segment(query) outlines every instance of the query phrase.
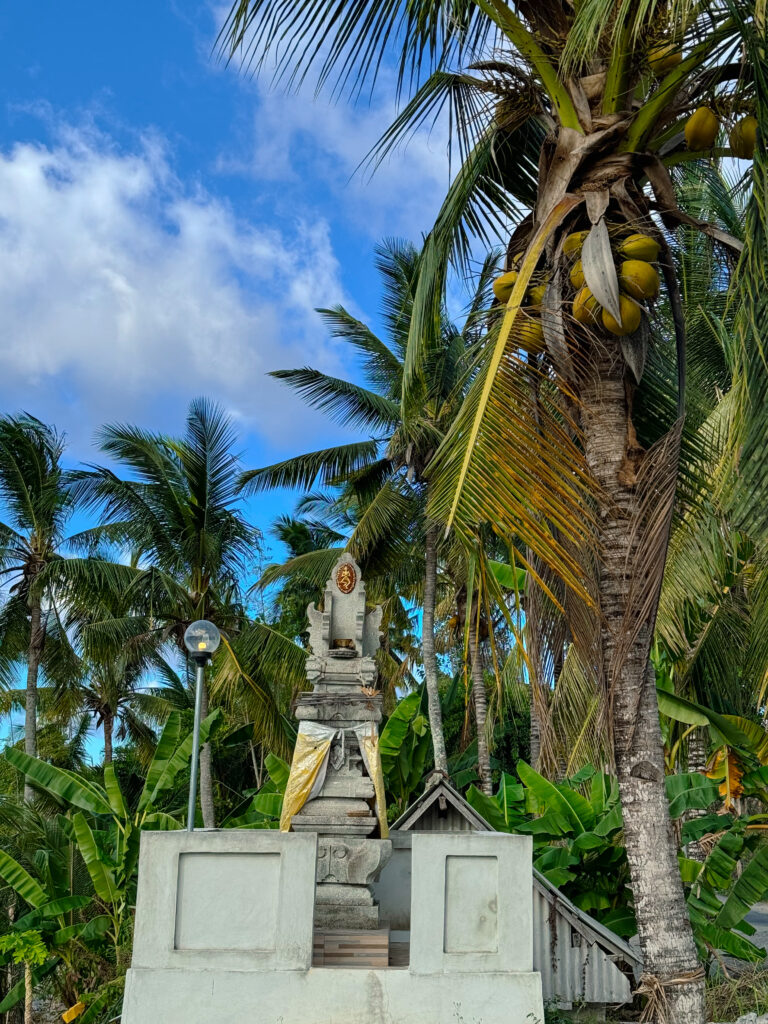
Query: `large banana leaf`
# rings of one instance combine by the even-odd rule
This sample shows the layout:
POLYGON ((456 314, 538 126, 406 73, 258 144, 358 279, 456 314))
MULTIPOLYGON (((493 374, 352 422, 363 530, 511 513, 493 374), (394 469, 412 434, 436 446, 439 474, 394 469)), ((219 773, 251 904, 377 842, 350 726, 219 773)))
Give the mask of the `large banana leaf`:
POLYGON ((715 922, 719 926, 727 929, 738 926, 755 903, 764 900, 768 892, 768 847, 762 847, 753 856, 731 890, 715 922))
POLYGON ((112 811, 109 801, 104 791, 59 768, 14 748, 8 748, 4 753, 10 763, 31 780, 33 784, 68 804, 97 815, 110 815, 112 811))
MULTIPOLYGON (((192 753, 194 734, 190 733, 178 746, 171 756, 162 763, 158 776, 153 788, 148 792, 148 780, 141 799, 144 809, 148 804, 154 804, 160 794, 172 787, 179 772, 188 766, 192 753), (145 795, 147 791, 149 794, 145 802, 145 795)), ((201 745, 207 742, 214 728, 222 719, 223 713, 221 709, 217 708, 200 723, 200 741, 201 745)))
POLYGON ((401 700, 393 710, 381 732, 379 746, 384 772, 399 755, 403 744, 407 736, 411 722, 418 712, 421 702, 421 691, 415 691, 401 700))
POLYGON ((79 923, 59 929, 52 936, 52 946, 61 946, 76 938, 83 942, 89 942, 102 938, 110 928, 111 920, 107 915, 99 915, 86 922, 79 923))
POLYGON ((28 903, 36 908, 40 908, 49 902, 47 894, 36 880, 12 857, 4 851, 0 850, 0 876, 6 882, 28 903))
POLYGON ((673 819, 679 818, 684 812, 694 809, 706 809, 713 803, 718 800, 719 790, 718 784, 699 772, 690 772, 670 775, 666 779, 666 792, 670 807, 670 814, 673 819))
POLYGON ((92 881, 96 895, 106 903, 113 904, 119 899, 120 893, 111 869, 105 864, 93 833, 81 811, 74 815, 73 822, 78 848, 92 881))
POLYGON ((162 732, 149 768, 138 807, 139 812, 145 810, 148 804, 152 802, 154 790, 161 776, 178 744, 181 728, 181 717, 179 712, 175 711, 169 715, 162 732))
POLYGON ((476 786, 471 785, 466 794, 466 798, 468 802, 488 823, 496 832, 509 832, 510 830, 504 813, 501 809, 497 800, 481 792, 476 786))
POLYGON ((590 802, 579 793, 567 786, 554 784, 545 778, 524 762, 520 760, 517 765, 518 775, 525 786, 532 791, 537 800, 542 807, 558 812, 568 819, 576 832, 592 831, 596 821, 595 813, 590 802))
POLYGON ((91 902, 91 897, 75 895, 60 898, 46 903, 20 918, 14 922, 14 930, 22 931, 39 927, 41 922, 55 918, 75 910, 82 909, 91 902))
POLYGON ((127 818, 128 814, 113 765, 107 763, 104 768, 104 785, 111 808, 116 817, 122 820, 127 818))
POLYGON ((704 706, 657 687, 657 695, 660 712, 677 721, 690 725, 709 726, 720 746, 725 744, 746 751, 752 750, 750 738, 737 724, 743 720, 733 716, 720 715, 704 706))

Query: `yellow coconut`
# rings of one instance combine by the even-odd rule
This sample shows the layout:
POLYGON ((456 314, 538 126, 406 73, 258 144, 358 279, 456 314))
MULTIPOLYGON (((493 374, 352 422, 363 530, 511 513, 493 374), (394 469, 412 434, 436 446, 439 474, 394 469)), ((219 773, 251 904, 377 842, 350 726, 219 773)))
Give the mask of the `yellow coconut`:
POLYGON ((513 343, 528 353, 536 355, 544 351, 545 347, 543 328, 539 319, 528 316, 522 316, 516 320, 512 338, 513 343))
POLYGON ((660 281, 658 273, 650 263, 640 260, 632 260, 622 261, 619 271, 619 283, 622 290, 638 300, 654 299, 658 296, 660 288, 660 281))
POLYGON ((533 287, 528 290, 528 304, 534 308, 540 308, 543 303, 546 290, 546 285, 539 285, 533 287))
POLYGON ((577 291, 585 285, 585 277, 583 269, 582 261, 578 260, 571 269, 569 276, 571 284, 577 291))
POLYGON ((641 307, 630 297, 622 294, 620 300, 621 324, 604 308, 602 312, 602 318, 603 324, 608 331, 617 336, 626 336, 632 334, 639 328, 642 317, 641 307))
POLYGON ((652 71, 657 77, 661 77, 665 75, 675 67, 681 63, 683 55, 681 50, 673 42, 666 42, 655 45, 648 51, 648 63, 652 71))
POLYGON ((597 325, 599 321, 600 307, 596 299, 588 287, 583 287, 576 296, 573 302, 572 310, 574 318, 577 322, 589 327, 593 327, 597 325))
POLYGON ((737 122, 732 129, 729 136, 730 147, 734 157, 747 160, 753 159, 757 135, 757 120, 753 115, 748 115, 737 122))
POLYGON ((513 270, 506 273, 495 279, 492 286, 494 294, 500 302, 506 304, 511 296, 513 289, 518 277, 518 272, 513 270))
POLYGON ((580 252, 584 242, 590 230, 584 230, 578 232, 572 233, 567 236, 564 242, 563 249, 563 254, 574 254, 580 252))
POLYGON ((713 148, 718 135, 719 123, 717 116, 709 107, 701 106, 688 119, 684 128, 686 142, 688 149, 695 152, 709 150, 713 148))
POLYGON ((639 233, 634 233, 629 236, 623 241, 619 247, 619 252, 628 259, 637 260, 643 260, 647 262, 654 262, 658 257, 660 249, 659 243, 654 239, 649 236, 639 233))

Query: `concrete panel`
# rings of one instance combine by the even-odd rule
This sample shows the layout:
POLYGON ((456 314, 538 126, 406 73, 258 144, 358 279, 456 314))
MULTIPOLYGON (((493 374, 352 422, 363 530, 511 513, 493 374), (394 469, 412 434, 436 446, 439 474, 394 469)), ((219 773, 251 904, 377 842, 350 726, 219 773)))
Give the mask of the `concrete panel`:
POLYGON ((332 968, 314 968, 307 972, 251 972, 132 970, 128 972, 122 1024, 261 1024, 448 1024, 544 1024, 540 975, 526 972, 499 974, 414 975, 404 969, 363 970, 332 968))
POLYGON ((472 972, 482 974, 531 971, 533 954, 532 915, 532 837, 492 833, 480 834, 415 833, 412 843, 411 931, 410 971, 418 974, 472 972))
POLYGON ((175 949, 237 949, 274 951, 278 929, 278 904, 281 857, 278 853, 202 853, 182 853, 178 860, 175 949), (225 882, 218 887, 216 901, 200 900, 200 894, 208 889, 213 878, 225 882))
POLYGON ((411 846, 413 833, 392 831, 389 836, 393 847, 392 856, 383 868, 379 877, 370 887, 375 900, 379 903, 381 920, 388 923, 393 931, 410 931, 411 897, 411 846))
POLYGON ((498 857, 448 856, 445 861, 445 898, 444 953, 498 953, 499 943, 498 910, 499 877, 498 857))
POLYGON ((307 970, 311 964, 317 840, 316 834, 282 834, 271 831, 226 830, 190 833, 180 831, 142 834, 133 961, 133 967, 171 968, 214 967, 223 970, 307 970))

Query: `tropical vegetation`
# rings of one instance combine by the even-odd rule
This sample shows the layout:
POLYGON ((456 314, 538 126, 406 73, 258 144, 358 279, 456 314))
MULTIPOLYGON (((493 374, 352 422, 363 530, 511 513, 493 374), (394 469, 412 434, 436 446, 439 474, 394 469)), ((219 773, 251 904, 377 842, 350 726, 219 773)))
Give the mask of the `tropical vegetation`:
POLYGON ((98 435, 106 465, 70 466, 63 436, 27 413, 0 418, 0 695, 11 733, 0 767, 0 895, 8 917, 0 931, 0 1011, 34 1015, 33 993, 50 993, 90 1024, 114 1018, 129 957, 140 832, 183 827, 191 746, 192 673, 182 639, 192 620, 211 619, 223 634, 205 685, 199 824, 232 828, 277 828, 295 735, 293 700, 306 683, 306 605, 317 600, 341 551, 350 550, 363 568, 369 601, 385 609, 378 672, 386 709, 380 744, 390 820, 399 817, 436 772, 450 778, 493 829, 532 835, 535 869, 582 909, 625 938, 636 936, 643 956, 647 1019, 703 1024, 706 979, 727 957, 758 964, 765 958, 746 916, 768 893, 768 574, 764 459, 768 378, 761 329, 766 313, 766 134, 768 130, 765 5, 738 0, 650 0, 379 2, 237 0, 221 33, 223 52, 258 72, 270 61, 292 83, 307 76, 358 96, 383 68, 396 66, 403 108, 370 157, 374 165, 413 131, 448 113, 461 161, 434 225, 420 246, 389 239, 375 251, 383 302, 373 327, 336 305, 318 312, 359 373, 336 378, 308 366, 273 371, 300 398, 358 434, 354 440, 257 468, 241 464, 232 419, 208 399, 195 399, 178 437, 113 423, 98 435), (248 518, 250 496, 274 488, 293 488, 296 506, 270 526, 281 550, 268 562, 265 538, 248 518), (88 729, 98 730, 104 758, 87 758, 88 729), (75 515, 88 525, 68 535, 75 515))

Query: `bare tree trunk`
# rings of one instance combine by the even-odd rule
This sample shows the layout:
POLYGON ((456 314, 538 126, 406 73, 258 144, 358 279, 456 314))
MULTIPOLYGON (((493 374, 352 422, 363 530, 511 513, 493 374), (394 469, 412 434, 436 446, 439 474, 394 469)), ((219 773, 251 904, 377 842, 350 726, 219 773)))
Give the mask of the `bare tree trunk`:
POLYGON ((530 763, 532 767, 537 768, 540 756, 541 746, 541 737, 540 724, 533 697, 533 693, 531 693, 530 702, 530 763))
POLYGON ((448 774, 448 767, 442 721, 442 715, 438 685, 438 673, 435 646, 435 614, 437 575, 437 539, 439 526, 429 524, 426 531, 425 548, 425 565, 424 598, 422 621, 422 655, 428 704, 428 714, 434 752, 435 768, 448 774))
MULTIPOLYGON (((212 755, 211 744, 208 742, 202 745, 200 752, 200 801, 204 828, 215 828, 215 810, 213 794, 212 771, 212 755)), ((207 686, 204 682, 202 697, 202 719, 208 716, 208 693, 207 686)))
POLYGON ((104 762, 105 766, 112 763, 113 759, 113 719, 111 715, 105 715, 103 721, 104 743, 104 762))
POLYGON ((633 578, 649 567, 637 565, 637 534, 632 526, 641 498, 631 458, 636 458, 625 387, 623 360, 619 346, 606 341, 606 351, 595 358, 595 364, 581 391, 586 460, 603 491, 599 512, 601 555, 599 588, 602 617, 600 657, 612 704, 613 745, 623 813, 625 839, 644 966, 644 991, 659 1000, 652 1019, 660 1024, 703 1024, 705 1018, 703 977, 694 944, 677 861, 677 853, 665 790, 664 760, 653 669, 649 662, 650 633, 656 608, 645 612, 647 619, 631 640, 626 634, 632 623, 632 609, 627 616, 633 578))
POLYGON ((487 697, 481 651, 477 638, 475 624, 471 623, 469 633, 469 648, 475 710, 478 751, 478 766, 481 782, 482 791, 487 795, 492 795, 492 780, 490 758, 486 732, 487 712, 487 697))
MULTIPOLYGON (((30 599, 29 607, 30 621, 30 636, 28 654, 28 665, 25 700, 25 753, 32 757, 37 757, 37 683, 44 642, 44 628, 42 622, 41 600, 39 596, 33 595, 30 599)), ((25 780, 24 793, 24 803, 32 803, 34 799, 34 791, 31 785, 25 780)))
POLYGON ((25 961, 24 966, 25 990, 24 1015, 24 1024, 33 1024, 33 987, 32 970, 29 962, 25 961))

